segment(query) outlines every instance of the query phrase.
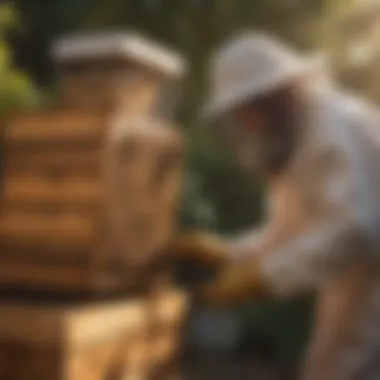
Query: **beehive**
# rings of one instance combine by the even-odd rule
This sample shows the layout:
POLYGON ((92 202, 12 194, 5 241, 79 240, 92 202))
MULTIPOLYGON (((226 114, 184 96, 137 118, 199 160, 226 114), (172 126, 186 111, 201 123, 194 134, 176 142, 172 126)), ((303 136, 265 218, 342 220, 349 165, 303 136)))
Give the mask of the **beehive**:
MULTIPOLYGON (((182 166, 182 140, 180 132, 168 122, 160 119, 152 112, 160 102, 159 96, 137 96, 145 91, 136 85, 109 86, 109 91, 102 91, 102 75, 90 74, 96 86, 89 88, 78 79, 78 94, 74 96, 64 87, 60 93, 62 101, 53 109, 13 115, 8 122, 3 134, 3 180, 0 197, 0 285, 67 291, 83 291, 121 289, 135 283, 170 237, 174 229, 182 166), (82 100, 93 92, 96 96, 97 102, 82 100)), ((106 72, 109 78, 116 74, 111 63, 119 57, 118 73, 125 71, 130 79, 135 75, 138 79, 149 70, 161 81, 152 83, 158 88, 169 74, 168 70, 177 75, 175 66, 161 62, 141 41, 127 35, 124 40, 98 37, 86 41, 92 49, 84 50, 82 40, 71 39, 61 44, 57 54, 63 66, 68 68, 66 80, 73 74, 71 64, 80 62, 89 70, 98 66, 99 59, 104 65, 100 73, 106 72), (149 66, 149 53, 153 63, 149 66), (140 57, 130 52, 140 52, 140 57)), ((170 62, 175 61, 170 55, 161 53, 170 62)))
POLYGON ((39 304, 2 300, 0 307, 0 379, 25 380, 35 379, 48 380, 120 380, 150 380, 162 368, 169 367, 176 358, 180 348, 180 331, 187 309, 186 295, 176 291, 167 291, 158 296, 153 306, 150 299, 136 299, 83 304, 39 304))

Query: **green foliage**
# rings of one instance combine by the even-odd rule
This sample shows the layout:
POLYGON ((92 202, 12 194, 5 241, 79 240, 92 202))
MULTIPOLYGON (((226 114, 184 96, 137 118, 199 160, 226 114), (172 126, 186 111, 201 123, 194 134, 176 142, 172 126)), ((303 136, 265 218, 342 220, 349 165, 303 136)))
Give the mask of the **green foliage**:
POLYGON ((227 152, 223 150, 206 130, 204 131, 194 128, 190 134, 188 151, 189 151, 188 173, 183 211, 183 223, 185 227, 212 229, 225 234, 237 232, 256 223, 261 216, 261 189, 251 179, 239 170, 227 152))
POLYGON ((42 99, 41 95, 37 90, 32 81, 26 74, 14 67, 11 53, 9 45, 7 41, 7 32, 16 29, 20 27, 18 15, 12 6, 5 4, 0 4, 0 75, 1 79, 0 84, 0 115, 4 116, 9 111, 15 108, 26 107, 33 107, 40 103, 42 99))

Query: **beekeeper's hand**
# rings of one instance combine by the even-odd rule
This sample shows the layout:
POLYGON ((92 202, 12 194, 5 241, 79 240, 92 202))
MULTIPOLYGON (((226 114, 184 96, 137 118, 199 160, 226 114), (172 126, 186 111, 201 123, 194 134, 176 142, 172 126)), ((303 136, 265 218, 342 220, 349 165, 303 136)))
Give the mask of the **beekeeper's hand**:
POLYGON ((201 233, 190 233, 181 235, 173 240, 169 245, 167 249, 167 252, 174 261, 187 261, 196 263, 202 265, 213 267, 218 267, 227 264, 230 260, 229 252, 230 248, 228 243, 222 239, 212 235, 201 233))
POLYGON ((265 292, 264 286, 259 269, 259 263, 255 260, 248 261, 229 264, 212 280, 201 286, 197 289, 196 296, 198 300, 205 304, 217 306, 228 306, 243 302, 252 298, 257 298, 263 296, 265 292))

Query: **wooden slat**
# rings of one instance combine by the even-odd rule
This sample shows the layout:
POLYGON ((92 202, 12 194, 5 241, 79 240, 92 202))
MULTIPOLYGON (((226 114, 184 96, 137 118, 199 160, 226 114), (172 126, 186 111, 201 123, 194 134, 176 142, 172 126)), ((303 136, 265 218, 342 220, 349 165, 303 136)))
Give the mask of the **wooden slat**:
POLYGON ((92 147, 75 148, 70 146, 59 149, 54 148, 49 145, 49 146, 38 149, 24 149, 21 151, 9 149, 6 149, 4 153, 4 174, 8 175, 12 175, 15 173, 35 171, 40 171, 46 169, 61 169, 65 168, 68 170, 73 167, 94 170, 100 165, 101 153, 96 146, 92 147))
POLYGON ((85 113, 53 112, 43 113, 39 114, 21 115, 10 119, 5 130, 5 141, 10 143, 15 142, 24 142, 60 140, 93 139, 100 139, 104 130, 104 119, 97 113, 85 113))
POLYGON ((30 264, 45 266, 62 266, 80 268, 85 268, 87 269, 90 264, 96 248, 96 243, 94 242, 93 246, 83 247, 78 247, 75 242, 71 244, 67 243, 64 246, 55 244, 52 242, 43 242, 42 246, 37 245, 33 246, 20 239, 18 240, 14 239, 7 242, 4 238, 0 243, 1 252, 0 255, 3 260, 22 263, 26 266, 30 264))
POLYGON ((103 191, 103 187, 100 181, 90 177, 84 173, 82 177, 79 172, 75 176, 71 175, 55 178, 50 178, 42 173, 31 173, 24 176, 8 176, 4 181, 2 192, 2 202, 23 202, 36 203, 61 202, 64 204, 77 204, 82 202, 86 203, 93 202, 100 202, 103 191))
MULTIPOLYGON (((43 291, 69 292, 77 294, 91 290, 92 283, 88 269, 71 267, 55 266, 43 266, 39 264, 17 262, 6 259, 0 256, 0 287, 4 288, 15 287, 19 289, 25 289, 43 291)), ((20 333, 20 341, 31 339, 39 339, 40 335, 35 331, 29 331, 32 336, 20 333)), ((0 340, 7 331, 2 323, 6 323, 0 318, 0 340)), ((14 330, 8 330, 8 332, 13 332, 17 335, 12 338, 17 339, 18 331, 16 327, 14 330)), ((2 308, 0 305, 0 315, 2 315, 2 308)))
POLYGON ((17 289, 22 290, 37 291, 41 294, 68 294, 72 296, 85 295, 93 295, 125 289, 125 282, 120 278, 120 274, 113 275, 101 267, 94 268, 89 262, 87 266, 79 265, 60 265, 45 265, 38 262, 12 260, 9 254, 0 255, 0 290, 17 289))
MULTIPOLYGON (((96 203, 92 201, 85 201, 85 202, 73 200, 65 203, 61 201, 48 201, 40 202, 4 200, 0 203, 0 218, 2 214, 15 214, 17 215, 21 213, 33 215, 39 214, 44 215, 62 212, 66 212, 70 214, 87 215, 91 215, 95 218, 98 218, 103 209, 101 204, 96 203)), ((102 222, 99 218, 99 224, 102 222)))
POLYGON ((54 244, 63 246, 68 245, 88 246, 96 242, 97 237, 96 220, 90 215, 82 215, 75 213, 65 213, 56 216, 50 215, 22 213, 3 213, 0 218, 0 241, 8 242, 22 240, 26 245, 29 244, 41 246, 54 244))

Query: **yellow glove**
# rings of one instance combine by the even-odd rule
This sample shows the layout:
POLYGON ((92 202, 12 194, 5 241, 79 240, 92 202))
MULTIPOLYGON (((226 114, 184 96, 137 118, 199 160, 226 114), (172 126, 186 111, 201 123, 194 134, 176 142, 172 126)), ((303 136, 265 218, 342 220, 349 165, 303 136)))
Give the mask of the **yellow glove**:
POLYGON ((207 304, 222 306, 227 306, 231 305, 264 295, 264 289, 259 270, 257 261, 251 261, 249 262, 243 262, 226 267, 217 277, 216 279, 200 287, 197 295, 199 300, 207 304))
POLYGON ((171 258, 176 259, 182 259, 194 261, 207 266, 218 266, 223 265, 229 262, 228 253, 229 249, 227 243, 215 236, 199 233, 192 233, 179 236, 170 244, 166 251, 171 258))

